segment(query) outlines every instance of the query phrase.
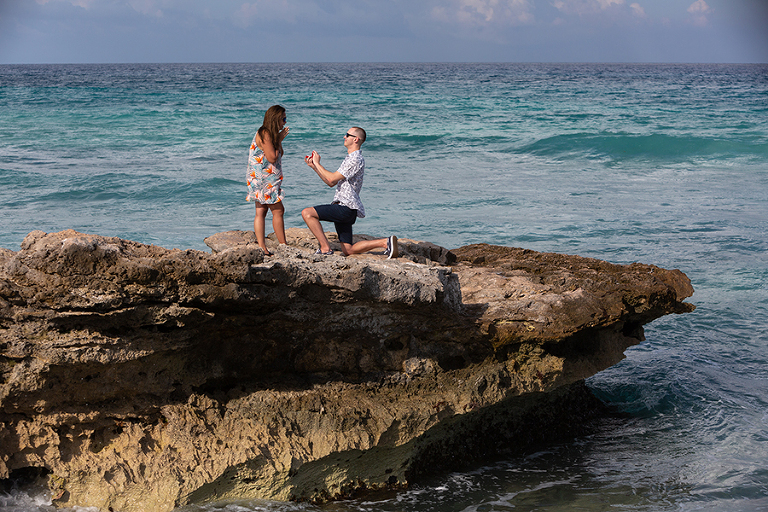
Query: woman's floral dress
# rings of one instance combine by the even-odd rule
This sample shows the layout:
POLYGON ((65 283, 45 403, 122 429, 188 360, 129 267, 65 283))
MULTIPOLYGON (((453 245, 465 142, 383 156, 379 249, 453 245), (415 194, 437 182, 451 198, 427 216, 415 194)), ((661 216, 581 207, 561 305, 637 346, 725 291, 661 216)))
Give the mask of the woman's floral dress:
POLYGON ((247 201, 255 201, 262 204, 274 204, 279 202, 283 199, 283 194, 281 186, 283 178, 280 155, 277 156, 276 162, 270 163, 266 158, 262 150, 259 149, 256 144, 256 136, 254 136, 249 153, 247 172, 247 178, 248 194, 246 198, 247 201))

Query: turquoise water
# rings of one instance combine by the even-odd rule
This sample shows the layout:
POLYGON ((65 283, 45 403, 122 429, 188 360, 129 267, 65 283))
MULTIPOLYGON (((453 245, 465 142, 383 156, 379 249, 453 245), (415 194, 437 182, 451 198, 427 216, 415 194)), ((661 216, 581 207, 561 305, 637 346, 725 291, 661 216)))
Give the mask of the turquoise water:
MULTIPOLYGON (((351 125, 367 129, 366 180, 362 196, 368 215, 356 224, 357 233, 427 240, 450 248, 480 242, 588 256, 619 263, 642 262, 684 270, 695 286, 695 313, 663 318, 647 326, 645 343, 628 350, 626 360, 588 380, 592 390, 622 416, 605 418, 592 435, 519 458, 492 462, 468 472, 437 476, 409 491, 325 507, 338 512, 563 510, 727 511, 768 511, 768 151, 768 65, 262 64, 0 66, 0 247, 17 250, 26 233, 36 229, 51 232, 69 228, 164 246, 208 250, 202 239, 219 231, 252 229, 253 205, 244 201, 247 147, 267 108, 276 102, 286 107, 291 132, 284 145, 286 226, 302 227, 301 208, 329 201, 333 194, 302 161, 315 148, 330 169, 344 157, 343 136, 351 125)), ((182 511, 310 511, 312 506, 251 501, 235 504, 186 508, 182 511)), ((45 498, 16 494, 0 498, 2 510, 47 511, 45 498)))

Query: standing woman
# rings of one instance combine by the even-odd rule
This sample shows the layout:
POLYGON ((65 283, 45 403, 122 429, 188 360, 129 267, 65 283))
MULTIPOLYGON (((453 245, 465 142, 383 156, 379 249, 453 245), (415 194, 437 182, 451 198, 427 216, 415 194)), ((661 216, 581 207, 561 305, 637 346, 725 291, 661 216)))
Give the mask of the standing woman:
POLYGON ((286 126, 286 111, 281 105, 274 105, 266 111, 263 124, 255 135, 250 147, 247 176, 249 192, 247 200, 255 200, 256 211, 254 221, 254 230, 259 245, 266 255, 271 255, 266 246, 265 233, 265 218, 268 210, 272 212, 272 224, 279 243, 285 244, 284 213, 282 185, 283 176, 281 162, 283 153, 282 142, 289 132, 289 127, 286 126))

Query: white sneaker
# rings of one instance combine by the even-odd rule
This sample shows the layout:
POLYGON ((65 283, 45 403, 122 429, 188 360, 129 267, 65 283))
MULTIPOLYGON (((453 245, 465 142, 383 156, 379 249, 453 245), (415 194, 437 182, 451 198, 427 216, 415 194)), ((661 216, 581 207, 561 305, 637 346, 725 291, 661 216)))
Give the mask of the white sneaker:
POLYGON ((397 258, 399 254, 398 250, 397 237, 393 235, 387 239, 387 248, 385 254, 387 255, 387 259, 397 258))

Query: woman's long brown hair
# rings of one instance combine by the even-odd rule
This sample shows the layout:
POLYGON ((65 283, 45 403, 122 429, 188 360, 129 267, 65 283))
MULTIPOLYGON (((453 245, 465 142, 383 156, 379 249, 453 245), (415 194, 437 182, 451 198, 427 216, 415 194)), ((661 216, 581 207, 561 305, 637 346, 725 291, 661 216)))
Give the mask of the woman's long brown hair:
POLYGON ((285 116, 286 111, 285 108, 279 105, 273 105, 265 113, 263 125, 268 131, 272 144, 276 151, 282 156, 284 152, 280 141, 279 140, 280 125, 279 123, 285 116))

